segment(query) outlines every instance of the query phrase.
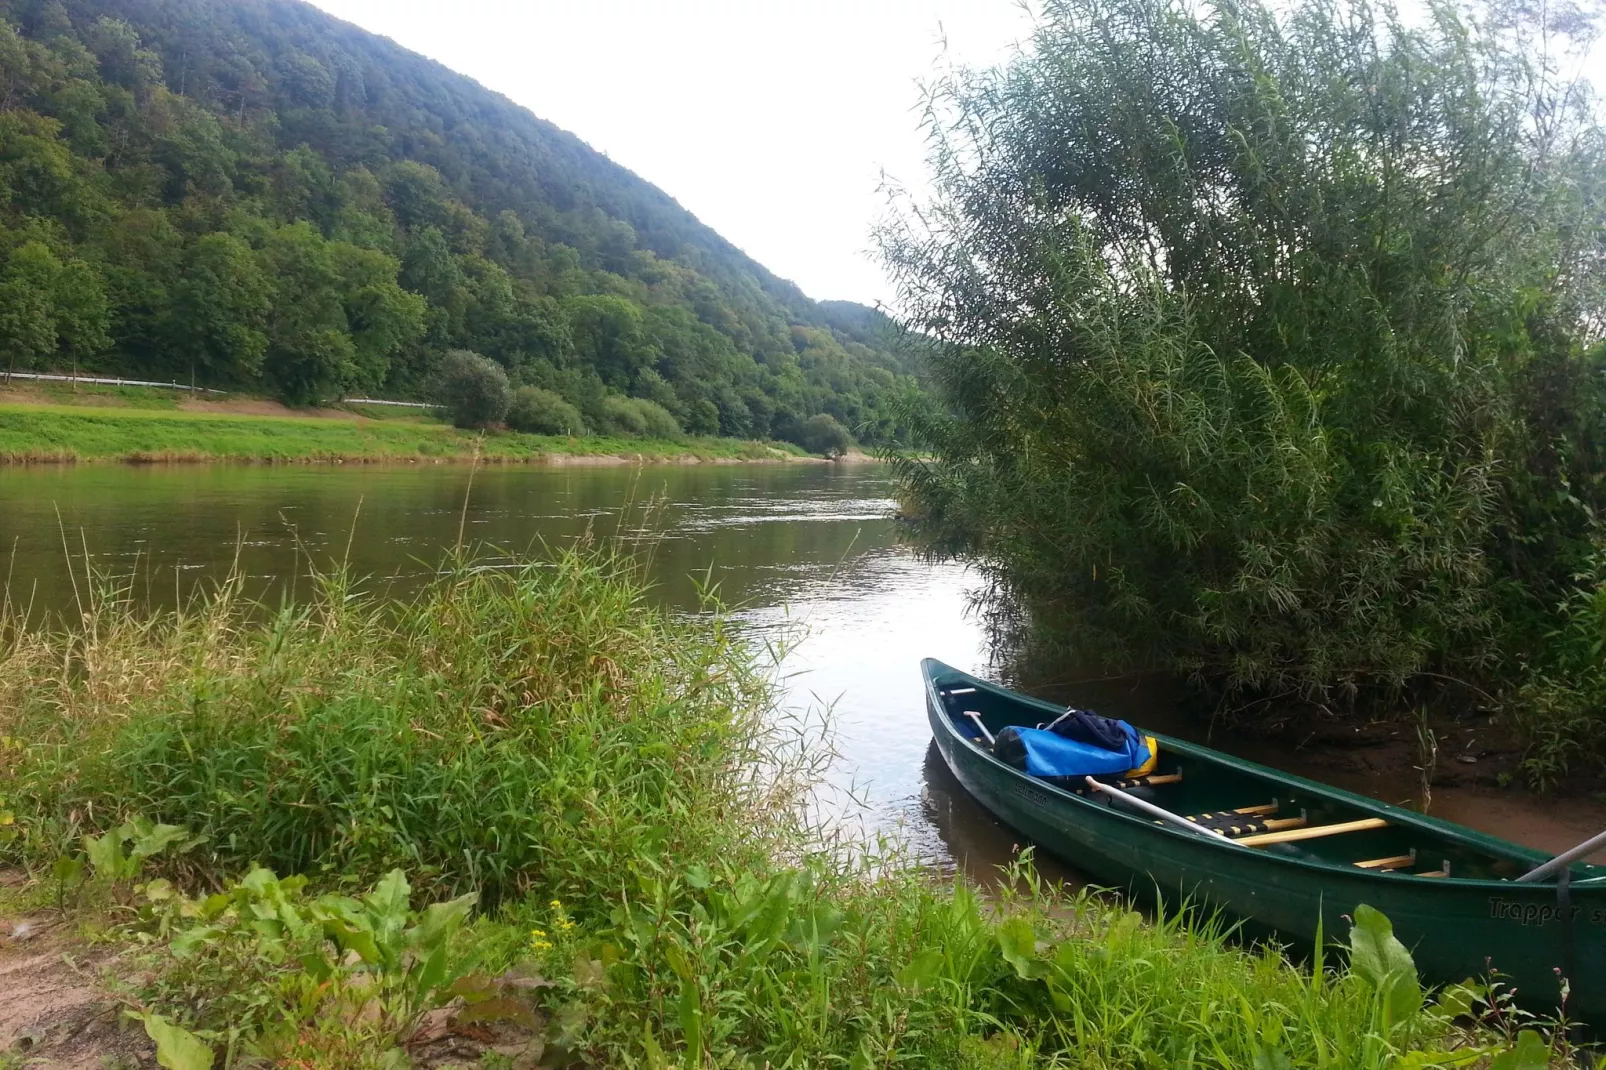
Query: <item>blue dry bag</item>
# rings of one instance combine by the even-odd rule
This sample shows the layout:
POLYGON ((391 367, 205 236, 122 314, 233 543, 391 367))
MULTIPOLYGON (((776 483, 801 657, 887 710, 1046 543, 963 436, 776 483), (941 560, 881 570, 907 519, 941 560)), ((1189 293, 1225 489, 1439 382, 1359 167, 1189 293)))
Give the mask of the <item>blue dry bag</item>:
POLYGON ((1050 778, 1076 777, 1118 774, 1141 768, 1150 760, 1151 752, 1143 737, 1131 726, 1123 722, 1117 722, 1123 730, 1124 746, 1119 749, 1106 749, 1093 744, 1066 738, 1050 730, 1019 727, 1006 728, 998 733, 993 749, 994 755, 1007 764, 1035 776, 1050 778))

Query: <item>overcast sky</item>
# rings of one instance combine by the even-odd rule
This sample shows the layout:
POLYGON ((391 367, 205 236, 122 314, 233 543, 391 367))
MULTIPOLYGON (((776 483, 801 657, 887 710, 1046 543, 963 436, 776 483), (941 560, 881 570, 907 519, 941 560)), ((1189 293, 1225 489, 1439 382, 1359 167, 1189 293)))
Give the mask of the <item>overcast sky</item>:
POLYGON ((917 124, 918 83, 941 62, 995 63, 1028 32, 1030 22, 1013 0, 451 0, 313 0, 319 7, 468 75, 576 135, 657 186, 771 270, 798 283, 810 296, 873 302, 890 298, 888 283, 867 253, 870 228, 885 203, 877 193, 881 170, 911 186, 923 179, 922 146, 917 124))

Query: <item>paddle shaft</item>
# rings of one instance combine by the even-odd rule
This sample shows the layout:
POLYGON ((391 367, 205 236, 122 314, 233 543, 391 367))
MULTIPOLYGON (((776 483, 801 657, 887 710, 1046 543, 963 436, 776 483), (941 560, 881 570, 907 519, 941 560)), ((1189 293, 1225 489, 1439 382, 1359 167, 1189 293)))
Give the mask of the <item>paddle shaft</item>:
POLYGON ((1558 855, 1549 861, 1516 878, 1518 883, 1539 881, 1572 863, 1606 846, 1606 831, 1597 835, 1558 855))
POLYGON ((1118 798, 1137 809, 1159 819, 1201 835, 1226 839, 1224 834, 1188 821, 1185 817, 1173 813, 1111 786, 1097 781, 1089 775, 1085 779, 1089 788, 1118 798))
POLYGON ((964 716, 972 720, 981 733, 990 747, 996 743, 994 735, 988 729, 983 721, 980 713, 975 711, 964 711, 964 716))

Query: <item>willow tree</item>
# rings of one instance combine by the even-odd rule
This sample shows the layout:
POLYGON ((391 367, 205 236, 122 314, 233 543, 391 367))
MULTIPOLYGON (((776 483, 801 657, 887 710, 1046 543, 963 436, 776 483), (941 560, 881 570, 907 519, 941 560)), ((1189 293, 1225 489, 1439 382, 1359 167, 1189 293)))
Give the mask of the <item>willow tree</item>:
POLYGON ((901 465, 920 533, 933 550, 974 559, 1039 639, 1115 665, 1180 667, 1246 700, 1301 695, 1335 707, 1453 679, 1489 692, 1530 672, 1559 603, 1592 551, 1592 511, 1601 503, 1602 137, 1587 86, 1565 76, 1588 21, 1435 3, 1415 18, 1353 0, 1182 3, 1171 0, 1061 0, 1042 7, 1034 36, 1000 69, 953 72, 932 87, 926 112, 934 193, 924 203, 905 202, 879 236, 913 334, 926 340, 942 410, 919 421, 929 458, 901 465))

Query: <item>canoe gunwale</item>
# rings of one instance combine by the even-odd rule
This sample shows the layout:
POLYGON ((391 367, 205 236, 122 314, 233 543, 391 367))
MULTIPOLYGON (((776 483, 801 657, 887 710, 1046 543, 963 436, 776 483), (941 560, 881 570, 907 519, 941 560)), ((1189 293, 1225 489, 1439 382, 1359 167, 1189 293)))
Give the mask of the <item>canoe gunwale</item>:
MULTIPOLYGON (((1391 825, 1411 829, 1458 846, 1521 864, 1536 865, 1549 860, 1549 855, 1445 821, 1327 785, 1155 733, 1155 737, 1165 752, 1263 779, 1387 819, 1391 825)), ((979 761, 1012 781, 1047 795, 1061 810, 1098 817, 1120 817, 1130 829, 1196 843, 1200 838, 1185 831, 1097 803, 1008 765, 958 731, 936 681, 940 675, 957 687, 974 687, 1015 704, 1041 710, 1046 714, 1062 712, 1060 707, 995 685, 930 658, 921 663, 928 706, 944 714, 934 718, 954 742, 964 746, 967 761, 979 761)), ((1210 843, 1216 849, 1246 852, 1266 862, 1319 874, 1341 873, 1383 886, 1399 887, 1402 881, 1498 892, 1519 887, 1555 889, 1555 880, 1525 886, 1508 879, 1422 876, 1414 873, 1367 870, 1340 862, 1275 855, 1226 839, 1210 843)), ((1590 875, 1573 868, 1568 887, 1579 892, 1606 891, 1606 874, 1590 875)))

